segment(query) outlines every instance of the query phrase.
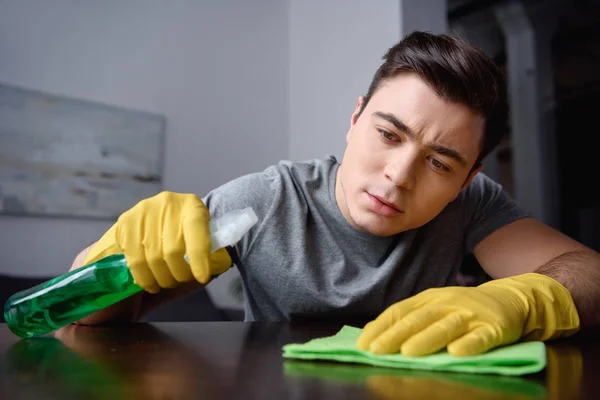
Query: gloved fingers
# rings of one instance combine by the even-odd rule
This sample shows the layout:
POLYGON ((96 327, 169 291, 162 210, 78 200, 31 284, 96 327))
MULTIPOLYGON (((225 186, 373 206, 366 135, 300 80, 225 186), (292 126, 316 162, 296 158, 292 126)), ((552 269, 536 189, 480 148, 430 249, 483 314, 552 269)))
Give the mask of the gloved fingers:
POLYGON ((407 339, 401 347, 401 353, 406 356, 413 357, 428 355, 436 352, 444 348, 454 340, 467 332, 469 328, 468 317, 462 313, 456 312, 448 315, 430 325, 420 332, 407 339))
POLYGON ((461 337, 451 342, 447 347, 449 353, 454 356, 471 356, 484 353, 493 348, 501 344, 498 337, 491 328, 484 326, 480 326, 461 337))
POLYGON ((373 339, 368 348, 368 350, 375 354, 391 354, 399 352, 404 342, 414 335, 420 332, 443 317, 440 310, 436 308, 419 309, 397 320, 397 322, 378 336, 373 339))
POLYGON ((144 289, 150 293, 158 293, 160 288, 148 266, 144 257, 137 255, 128 255, 125 253, 127 264, 136 284, 144 289))
POLYGON ((162 255, 160 248, 154 247, 154 248, 145 248, 146 261, 151 272, 157 284, 162 288, 173 288, 177 286, 177 282, 171 273, 162 255))
POLYGON ((213 276, 221 274, 228 270, 231 265, 232 265, 232 261, 226 249, 220 249, 215 252, 211 254, 210 260, 210 270, 211 276, 213 276))
POLYGON ((181 283, 190 281, 194 279, 190 265, 185 259, 185 240, 183 231, 183 227, 179 218, 166 218, 164 223, 162 239, 163 257, 173 277, 176 281, 181 283))
POLYGON ((210 216, 205 206, 198 200, 198 204, 190 207, 184 216, 183 223, 183 237, 184 235, 186 253, 190 262, 191 270, 194 278, 202 284, 206 284, 210 278, 210 235, 208 223, 210 216))
POLYGON ((133 229, 129 235, 128 242, 133 244, 136 248, 136 252, 143 252, 146 265, 152 274, 156 283, 162 288, 174 288, 177 284, 169 270, 166 263, 163 258, 163 246, 162 239, 165 235, 162 224, 162 219, 157 215, 144 215, 139 223, 143 229, 133 229), (139 237, 143 238, 140 242, 139 237))
POLYGON ((169 250, 165 249, 164 259, 174 279, 179 283, 188 282, 194 279, 191 269, 190 265, 186 262, 185 258, 185 254, 183 250, 175 250, 171 249, 169 250))
POLYGON ((385 310, 374 320, 365 325, 361 334, 357 340, 356 344, 359 349, 365 351, 370 351, 370 346, 373 341, 389 329, 399 320, 413 311, 415 302, 414 297, 412 297, 391 305, 385 310))
POLYGON ((123 251, 127 264, 136 284, 150 293, 157 293, 160 289, 153 275, 148 266, 145 256, 142 233, 136 229, 129 232, 123 229, 122 226, 127 226, 127 218, 129 218, 130 210, 120 217, 116 225, 115 239, 123 251))

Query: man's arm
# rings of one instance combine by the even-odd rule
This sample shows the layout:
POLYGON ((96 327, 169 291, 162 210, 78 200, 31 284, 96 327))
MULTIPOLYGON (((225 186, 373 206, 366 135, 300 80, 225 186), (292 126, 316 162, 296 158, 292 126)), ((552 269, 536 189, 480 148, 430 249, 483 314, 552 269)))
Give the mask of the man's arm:
POLYGON ((600 303, 600 254, 554 229, 531 218, 524 218, 509 224, 497 230, 480 242, 475 248, 475 256, 484 270, 492 277, 496 279, 532 272, 536 272, 555 279, 568 289, 572 296, 580 318, 582 327, 589 328, 600 328, 600 312, 596 310, 600 303))
MULTIPOLYGON (((80 320, 76 323, 84 325, 95 325, 121 323, 136 322, 143 316, 157 307, 170 301, 193 293, 202 287, 200 283, 193 281, 181 284, 176 288, 167 290, 163 289, 158 293, 153 295, 144 291, 136 294, 117 303, 80 320)), ((90 251, 95 244, 94 243, 83 250, 77 255, 69 271, 82 267, 87 256, 90 251)))

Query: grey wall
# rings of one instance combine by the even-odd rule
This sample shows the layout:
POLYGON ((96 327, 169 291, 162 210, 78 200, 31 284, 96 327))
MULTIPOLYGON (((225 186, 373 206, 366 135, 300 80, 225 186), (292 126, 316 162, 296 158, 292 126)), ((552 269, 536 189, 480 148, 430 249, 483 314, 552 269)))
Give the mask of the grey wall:
POLYGON ((292 160, 316 159, 331 153, 341 159, 345 146, 345 137, 358 96, 366 93, 373 75, 380 64, 385 51, 400 38, 400 0, 380 0, 376 2, 363 0, 291 0, 289 11, 290 28, 289 35, 290 46, 289 77, 289 153, 292 160))

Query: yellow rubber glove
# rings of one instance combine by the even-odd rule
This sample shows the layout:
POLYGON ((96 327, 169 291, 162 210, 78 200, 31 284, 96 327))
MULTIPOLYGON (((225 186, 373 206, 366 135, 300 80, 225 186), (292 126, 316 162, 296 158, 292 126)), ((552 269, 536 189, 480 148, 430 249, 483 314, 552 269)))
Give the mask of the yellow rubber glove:
POLYGON ((225 249, 221 249, 211 254, 209 224, 210 216, 207 208, 196 195, 167 192, 163 192, 157 195, 141 201, 120 216, 116 222, 93 247, 83 263, 88 264, 112 254, 124 253, 129 268, 136 284, 151 293, 156 293, 162 288, 172 288, 183 282, 187 282, 195 279, 204 285, 210 280, 211 276, 225 272, 233 263, 225 249), (183 258, 187 253, 189 264, 183 258))
POLYGON ((569 291, 554 279, 534 272, 521 275, 489 281, 477 287, 450 287, 429 289, 391 306, 373 321, 367 324, 357 342, 358 349, 380 354, 391 354, 399 351, 405 356, 419 356, 431 354, 445 348, 453 356, 466 356, 484 353, 495 347, 513 343, 522 338, 526 340, 545 340, 572 335, 579 330, 579 316, 569 291))

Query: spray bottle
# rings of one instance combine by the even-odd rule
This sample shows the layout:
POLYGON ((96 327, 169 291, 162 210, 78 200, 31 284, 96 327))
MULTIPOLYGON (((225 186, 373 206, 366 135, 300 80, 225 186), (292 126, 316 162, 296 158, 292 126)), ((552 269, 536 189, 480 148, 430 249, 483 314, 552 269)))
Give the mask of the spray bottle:
MULTIPOLYGON (((13 295, 7 301, 4 307, 4 316, 9 329, 16 335, 24 338, 43 335, 79 320, 143 290, 143 289, 134 283, 124 255, 121 253, 112 255, 13 295)), ((233 245, 243 237, 258 220, 252 208, 246 208, 242 210, 234 210, 210 221, 209 226, 212 252, 224 247, 233 245)))

